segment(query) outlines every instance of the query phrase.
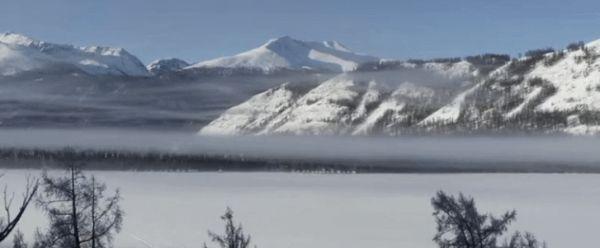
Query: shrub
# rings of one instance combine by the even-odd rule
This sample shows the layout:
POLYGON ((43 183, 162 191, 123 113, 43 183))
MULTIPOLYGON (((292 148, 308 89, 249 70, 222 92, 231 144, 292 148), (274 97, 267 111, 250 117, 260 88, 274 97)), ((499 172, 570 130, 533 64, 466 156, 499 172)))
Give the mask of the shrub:
POLYGON ((439 191, 435 197, 431 200, 434 211, 434 215, 437 225, 437 231, 433 240, 438 244, 440 248, 456 247, 473 248, 492 248, 496 247, 497 240, 507 229, 508 225, 516 219, 516 211, 509 211, 498 217, 488 214, 480 214, 473 198, 467 197, 460 193, 458 198, 439 191))
MULTIPOLYGON (((223 248, 249 248, 251 239, 249 235, 245 235, 242 228, 240 223, 237 227, 233 220, 233 211, 228 207, 225 214, 221 218, 225 223, 225 234, 219 234, 209 231, 208 234, 211 238, 213 242, 217 243, 218 247, 223 248)), ((208 248, 206 244, 204 244, 203 248, 208 248)))
POLYGON ((547 66, 551 66, 558 62, 559 61, 564 58, 565 54, 563 51, 553 52, 550 56, 544 58, 544 65, 547 66))
POLYGON ((585 47, 585 43, 582 41, 577 41, 579 42, 574 42, 567 45, 567 50, 570 51, 574 51, 582 49, 585 47))
POLYGON ((538 77, 535 77, 528 80, 528 85, 531 86, 541 86, 545 84, 547 82, 543 79, 538 77))
POLYGON ((503 54, 491 54, 486 54, 472 56, 469 56, 465 57, 465 60, 473 64, 478 65, 500 65, 504 64, 509 61, 510 61, 511 57, 509 55, 503 54))
POLYGON ((437 228, 437 232, 433 239, 441 248, 546 248, 545 242, 540 243, 533 234, 526 232, 522 234, 519 232, 514 233, 509 240, 505 240, 503 245, 498 245, 498 239, 504 234, 511 223, 516 220, 516 210, 508 211, 497 218, 491 214, 481 214, 477 208, 473 198, 464 196, 461 192, 457 198, 440 190, 431 201, 434 210, 433 214, 436 220, 437 228))
POLYGON ((530 50, 525 53, 525 56, 533 58, 543 58, 546 54, 551 53, 555 51, 553 48, 541 48, 543 49, 538 49, 530 50))

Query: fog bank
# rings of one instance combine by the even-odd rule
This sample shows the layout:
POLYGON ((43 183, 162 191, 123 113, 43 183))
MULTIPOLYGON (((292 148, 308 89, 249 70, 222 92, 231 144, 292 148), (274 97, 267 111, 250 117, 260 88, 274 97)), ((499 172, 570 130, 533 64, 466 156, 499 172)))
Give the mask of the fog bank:
POLYGON ((412 137, 388 137, 384 138, 368 137, 288 137, 281 136, 273 137, 252 136, 238 137, 206 137, 188 133, 174 132, 158 132, 108 129, 82 130, 16 129, 14 130, 0 130, 0 148, 9 148, 61 149, 67 147, 81 149, 146 152, 158 152, 184 154, 231 155, 265 158, 304 159, 332 159, 373 161, 416 160, 468 162, 505 162, 581 164, 582 163, 595 165, 600 159, 600 139, 589 137, 412 137))

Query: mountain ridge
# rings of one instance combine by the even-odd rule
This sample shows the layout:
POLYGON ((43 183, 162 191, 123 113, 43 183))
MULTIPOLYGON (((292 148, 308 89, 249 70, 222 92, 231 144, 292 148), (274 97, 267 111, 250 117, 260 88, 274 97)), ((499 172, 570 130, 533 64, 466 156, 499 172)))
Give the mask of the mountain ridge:
POLYGON ((362 63, 378 61, 381 59, 375 57, 354 53, 337 41, 327 41, 321 42, 303 41, 292 38, 288 36, 284 36, 279 38, 269 40, 268 42, 256 48, 235 55, 218 58, 200 62, 190 66, 184 69, 204 68, 208 67, 243 68, 259 68, 267 72, 280 68, 295 69, 324 70, 335 72, 353 71, 362 63))
POLYGON ((153 75, 158 75, 177 71, 191 65, 188 62, 181 59, 175 58, 167 58, 165 59, 160 59, 152 61, 151 63, 146 66, 146 69, 153 75))
POLYGON ((98 46, 78 47, 72 45, 58 44, 37 40, 24 35, 9 32, 0 34, 0 75, 12 75, 33 70, 64 65, 74 67, 87 73, 93 75, 150 76, 142 62, 136 57, 124 49, 118 48, 98 46))

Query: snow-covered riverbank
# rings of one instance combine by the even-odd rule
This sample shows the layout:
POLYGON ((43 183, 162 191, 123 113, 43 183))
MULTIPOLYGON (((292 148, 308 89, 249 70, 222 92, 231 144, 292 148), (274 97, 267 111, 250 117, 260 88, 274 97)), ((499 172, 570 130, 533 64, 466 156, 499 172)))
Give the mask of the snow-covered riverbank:
MULTIPOLYGON (((155 247, 160 248, 198 247, 207 240, 206 229, 221 231, 222 227, 219 217, 227 206, 233 207, 236 216, 259 247, 286 247, 293 248, 308 247, 339 248, 368 247, 436 247, 431 240, 435 226, 431 215, 430 198, 440 189, 453 193, 462 192, 474 196, 481 211, 498 212, 515 208, 518 212, 518 219, 512 228, 532 231, 552 247, 584 247, 595 243, 595 225, 600 219, 600 175, 564 174, 381 174, 355 175, 326 175, 283 173, 182 173, 150 172, 105 172, 91 172, 103 180, 111 187, 120 187, 124 199, 122 205, 126 213, 123 231, 115 238, 116 247, 131 248, 155 247)), ((8 183, 11 190, 19 191, 27 174, 37 175, 40 171, 6 170, 1 183, 8 183)), ((29 239, 36 226, 43 227, 44 219, 33 207, 19 227, 29 239)))

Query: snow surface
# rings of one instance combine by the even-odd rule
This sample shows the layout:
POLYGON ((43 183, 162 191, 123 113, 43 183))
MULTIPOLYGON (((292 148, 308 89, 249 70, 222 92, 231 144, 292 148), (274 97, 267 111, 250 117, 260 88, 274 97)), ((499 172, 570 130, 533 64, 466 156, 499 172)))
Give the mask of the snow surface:
POLYGON ((354 53, 338 42, 334 41, 316 42, 310 42, 298 40, 286 36, 279 38, 270 40, 265 44, 257 48, 232 56, 219 58, 198 63, 188 67, 188 69, 203 67, 224 67, 259 68, 265 71, 271 71, 279 68, 323 70, 338 72, 355 70, 360 63, 379 61, 376 57, 354 53))
POLYGON ((525 98, 521 104, 520 104, 512 110, 508 112, 504 117, 508 119, 513 118, 523 111, 524 110, 526 106, 530 105, 542 92, 543 88, 541 87, 535 87, 530 93, 525 96, 525 98))
POLYGON ((122 48, 102 47, 98 46, 82 47, 77 47, 70 45, 55 44, 37 40, 20 34, 10 33, 0 34, 0 75, 11 75, 22 72, 33 70, 66 65, 75 67, 93 75, 108 75, 143 76, 148 76, 149 74, 144 65, 134 56, 122 48))
MULTIPOLYGON (((223 227, 219 217, 229 205, 234 211, 235 220, 243 223, 244 230, 252 236, 253 243, 259 247, 316 248, 360 248, 364 247, 395 248, 399 247, 432 248, 437 247, 431 240, 436 229, 429 200, 439 190, 455 193, 461 192, 474 196, 480 210, 497 214, 503 211, 515 209, 519 212, 517 221, 511 225, 511 230, 530 230, 551 247, 590 247, 596 244, 597 224, 600 220, 600 212, 596 210, 600 204, 600 175, 552 174, 402 174, 328 175, 289 173, 175 173, 143 172, 92 172, 95 176, 108 184, 109 189, 120 188, 123 199, 122 205, 126 213, 122 232, 115 239, 115 247, 132 248, 191 248, 208 241, 207 229, 222 233, 223 227)), ((38 210, 31 208, 17 228, 24 232, 26 239, 31 239, 33 230, 39 226, 44 227, 45 220, 38 210)), ((1 182, 9 184, 9 190, 20 192, 26 174, 37 175, 40 171, 6 170, 1 182)))
MULTIPOLYGON (((583 52, 579 49, 578 51, 570 52, 566 54, 564 59, 551 66, 543 66, 543 63, 538 64, 535 69, 528 74, 527 78, 539 77, 548 80, 557 89, 556 93, 549 98, 536 108, 536 110, 545 112, 574 110, 581 108, 586 108, 590 110, 600 110, 600 91, 596 89, 600 86, 600 59, 595 59, 591 64, 584 61, 578 62, 577 58, 583 56, 583 52)), ((600 41, 588 43, 587 47, 596 53, 600 53, 600 41)))
POLYGON ((360 93, 355 90, 355 82, 342 77, 338 77, 320 85, 303 96, 296 102, 292 108, 288 108, 286 111, 274 118, 264 131, 266 132, 304 134, 335 134, 349 128, 351 120, 349 117, 350 109, 348 105, 353 102, 358 98, 360 93))
POLYGON ((396 99, 392 98, 384 101, 367 117, 365 121, 358 126, 352 133, 354 135, 367 135, 371 133, 380 121, 381 122, 387 115, 387 119, 391 122, 382 128, 386 128, 392 125, 396 121, 405 119, 401 112, 405 108, 405 103, 401 102, 396 99))
POLYGON ((227 135, 244 134, 259 131, 265 127, 271 119, 275 118, 279 114, 291 105, 297 97, 295 93, 288 89, 288 84, 283 84, 277 88, 271 89, 254 96, 247 101, 228 110, 226 114, 221 115, 218 119, 214 120, 212 125, 209 125, 202 129, 201 133, 207 135, 227 135))
POLYGON ((435 123, 452 123, 456 121, 459 117, 461 112, 462 107, 466 97, 476 91, 479 86, 478 84, 470 89, 457 95, 450 103, 444 106, 432 114, 427 117, 418 124, 424 126, 435 123))

